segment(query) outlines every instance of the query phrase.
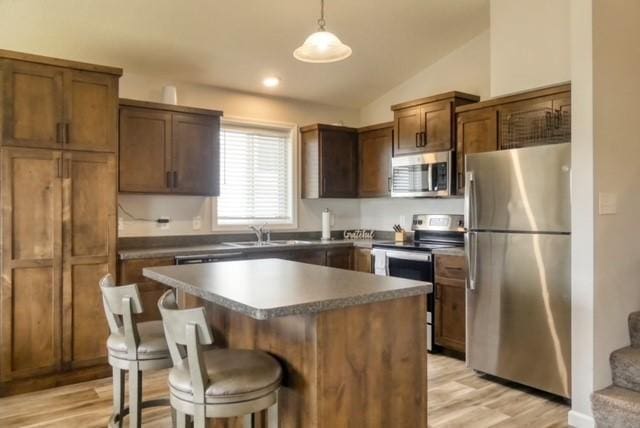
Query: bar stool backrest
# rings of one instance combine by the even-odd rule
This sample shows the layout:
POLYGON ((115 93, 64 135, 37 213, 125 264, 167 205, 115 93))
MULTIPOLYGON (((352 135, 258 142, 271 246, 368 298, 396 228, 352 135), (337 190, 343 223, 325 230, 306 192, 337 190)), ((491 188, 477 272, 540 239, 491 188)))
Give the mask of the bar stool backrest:
POLYGON ((133 284, 116 286, 112 276, 108 273, 100 280, 99 284, 102 292, 105 314, 112 334, 124 334, 127 347, 127 353, 129 358, 137 359, 137 349, 140 342, 138 333, 137 324, 133 315, 142 313, 143 309, 137 284, 133 284))
POLYGON ((185 362, 185 354, 192 383, 195 402, 204 403, 204 392, 208 385, 207 369, 202 362, 202 345, 212 345, 214 340, 206 318, 206 314, 203 307, 188 309, 178 309, 173 290, 167 290, 157 303, 161 313, 167 342, 174 366, 184 368, 185 362))

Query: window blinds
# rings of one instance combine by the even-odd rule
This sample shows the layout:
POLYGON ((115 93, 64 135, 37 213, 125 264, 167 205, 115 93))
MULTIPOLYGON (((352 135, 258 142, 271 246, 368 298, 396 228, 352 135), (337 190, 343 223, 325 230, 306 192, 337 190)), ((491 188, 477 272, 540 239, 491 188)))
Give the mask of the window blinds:
POLYGON ((292 217, 291 202, 290 163, 291 141, 290 130, 222 124, 220 138, 221 184, 220 195, 218 199, 218 224, 243 224, 263 221, 268 222, 283 223, 290 222, 292 217))

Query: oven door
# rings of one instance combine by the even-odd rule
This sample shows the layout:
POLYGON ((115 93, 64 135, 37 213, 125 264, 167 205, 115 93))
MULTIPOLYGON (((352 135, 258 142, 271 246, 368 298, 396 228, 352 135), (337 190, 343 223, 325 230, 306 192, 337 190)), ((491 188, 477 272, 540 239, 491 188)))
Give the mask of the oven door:
POLYGON ((448 151, 447 152, 425 153, 425 154, 396 157, 392 158, 392 182, 391 197, 430 197, 449 196, 451 187, 451 166, 452 152, 448 151))

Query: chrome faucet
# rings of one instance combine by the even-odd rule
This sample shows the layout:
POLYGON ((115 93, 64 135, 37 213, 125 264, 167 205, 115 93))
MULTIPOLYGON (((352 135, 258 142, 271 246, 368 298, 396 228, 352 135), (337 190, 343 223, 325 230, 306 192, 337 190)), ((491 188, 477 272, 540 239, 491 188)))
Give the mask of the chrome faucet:
POLYGON ((270 230, 266 229, 267 223, 265 223, 259 226, 254 225, 250 226, 250 229, 256 234, 257 240, 260 246, 263 242, 263 238, 265 233, 266 233, 268 238, 267 241, 270 241, 270 230))

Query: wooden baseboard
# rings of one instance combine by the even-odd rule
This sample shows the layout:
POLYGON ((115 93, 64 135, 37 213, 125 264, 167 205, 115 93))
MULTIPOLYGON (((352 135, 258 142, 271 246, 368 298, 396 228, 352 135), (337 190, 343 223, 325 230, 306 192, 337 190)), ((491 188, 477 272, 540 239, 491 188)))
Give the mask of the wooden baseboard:
POLYGON ((66 385, 97 379, 108 377, 112 375, 111 367, 106 364, 102 364, 96 366, 79 369, 75 369, 71 371, 41 376, 33 378, 21 379, 0 383, 0 397, 4 397, 19 394, 41 390, 66 385))

